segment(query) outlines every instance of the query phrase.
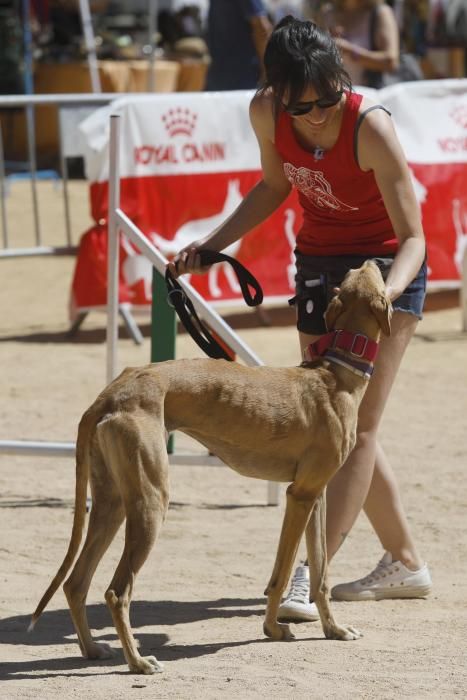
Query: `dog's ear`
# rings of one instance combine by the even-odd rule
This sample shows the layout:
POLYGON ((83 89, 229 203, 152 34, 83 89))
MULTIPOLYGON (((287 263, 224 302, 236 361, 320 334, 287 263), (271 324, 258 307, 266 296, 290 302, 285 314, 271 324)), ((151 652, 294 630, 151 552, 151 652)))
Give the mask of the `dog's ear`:
POLYGON ((342 312, 343 308, 343 302, 337 294, 330 302, 325 312, 324 317, 326 327, 328 331, 333 330, 338 317, 339 317, 342 312))
POLYGON ((383 333, 387 336, 389 336, 391 332, 391 321, 393 310, 392 305, 388 298, 385 294, 379 294, 371 303, 371 309, 376 318, 383 333))

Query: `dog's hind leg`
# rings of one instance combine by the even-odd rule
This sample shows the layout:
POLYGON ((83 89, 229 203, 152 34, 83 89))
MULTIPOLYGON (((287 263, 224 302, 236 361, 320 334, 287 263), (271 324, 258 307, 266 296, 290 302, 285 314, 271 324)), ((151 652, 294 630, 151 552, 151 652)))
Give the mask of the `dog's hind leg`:
POLYGON ((161 671, 162 667, 154 656, 142 657, 139 653, 130 625, 129 610, 135 578, 150 552, 165 517, 168 506, 168 458, 165 444, 164 425, 142 411, 136 417, 132 414, 112 421, 106 428, 105 443, 111 448, 113 469, 120 487, 126 514, 126 529, 124 551, 105 596, 131 672, 150 674, 161 671))
POLYGON ((306 531, 306 537, 308 560, 310 569, 311 595, 318 609, 322 625, 326 638, 348 641, 362 637, 361 633, 353 627, 337 625, 330 607, 328 591, 327 572, 326 529, 326 492, 324 488, 314 506, 306 531))
POLYGON ((122 500, 114 482, 106 467, 97 449, 93 449, 91 473, 92 499, 92 507, 89 519, 87 535, 83 548, 71 573, 64 585, 64 590, 68 601, 73 622, 76 630, 81 651, 84 657, 91 659, 109 658, 114 654, 107 644, 96 643, 93 639, 90 631, 85 608, 87 594, 94 573, 100 560, 113 539, 124 518, 124 512, 122 500))

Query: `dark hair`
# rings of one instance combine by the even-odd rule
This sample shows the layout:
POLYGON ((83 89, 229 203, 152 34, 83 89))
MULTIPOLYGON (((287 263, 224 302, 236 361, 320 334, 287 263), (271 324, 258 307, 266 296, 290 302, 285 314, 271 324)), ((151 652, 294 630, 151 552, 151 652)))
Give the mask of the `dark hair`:
POLYGON ((344 68, 338 48, 329 33, 310 21, 300 21, 289 15, 279 22, 274 29, 267 44, 264 56, 265 80, 257 93, 264 94, 270 87, 273 91, 275 113, 279 112, 285 93, 288 92, 287 101, 288 105, 293 105, 298 102, 307 88, 312 86, 321 98, 332 99, 339 90, 352 90, 351 80, 344 68))

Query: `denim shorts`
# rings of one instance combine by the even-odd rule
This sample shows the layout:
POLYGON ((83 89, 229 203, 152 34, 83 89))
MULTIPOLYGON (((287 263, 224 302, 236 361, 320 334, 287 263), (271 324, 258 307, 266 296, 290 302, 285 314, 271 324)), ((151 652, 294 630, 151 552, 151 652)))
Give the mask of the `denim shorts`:
MULTIPOLYGON (((324 314, 327 307, 334 294, 333 287, 339 287, 348 271, 360 267, 366 259, 372 259, 376 262, 382 273, 383 278, 386 279, 394 259, 394 255, 375 256, 361 255, 326 256, 307 256, 295 251, 297 271, 295 278, 296 284, 296 296, 288 302, 297 308, 297 327, 299 331, 314 335, 320 335, 326 332, 324 314)), ((398 298, 392 302, 394 311, 401 311, 412 314, 421 320, 426 291, 427 269, 425 260, 416 277, 398 298)))

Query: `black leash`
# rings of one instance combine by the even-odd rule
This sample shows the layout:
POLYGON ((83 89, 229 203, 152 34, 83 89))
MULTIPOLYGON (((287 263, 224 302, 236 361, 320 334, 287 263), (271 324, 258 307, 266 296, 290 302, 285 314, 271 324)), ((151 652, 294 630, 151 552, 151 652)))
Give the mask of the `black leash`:
MULTIPOLYGON (((175 310, 186 330, 202 350, 210 357, 214 359, 232 359, 211 333, 210 329, 200 320, 192 302, 186 295, 177 280, 173 276, 168 268, 166 268, 165 279, 168 292, 168 300, 175 310)), ((246 304, 251 307, 261 304, 263 300, 262 288, 256 279, 238 260, 222 253, 207 250, 199 251, 201 267, 221 262, 227 262, 234 268, 246 304), (251 295, 250 286, 255 290, 255 294, 251 295)))

